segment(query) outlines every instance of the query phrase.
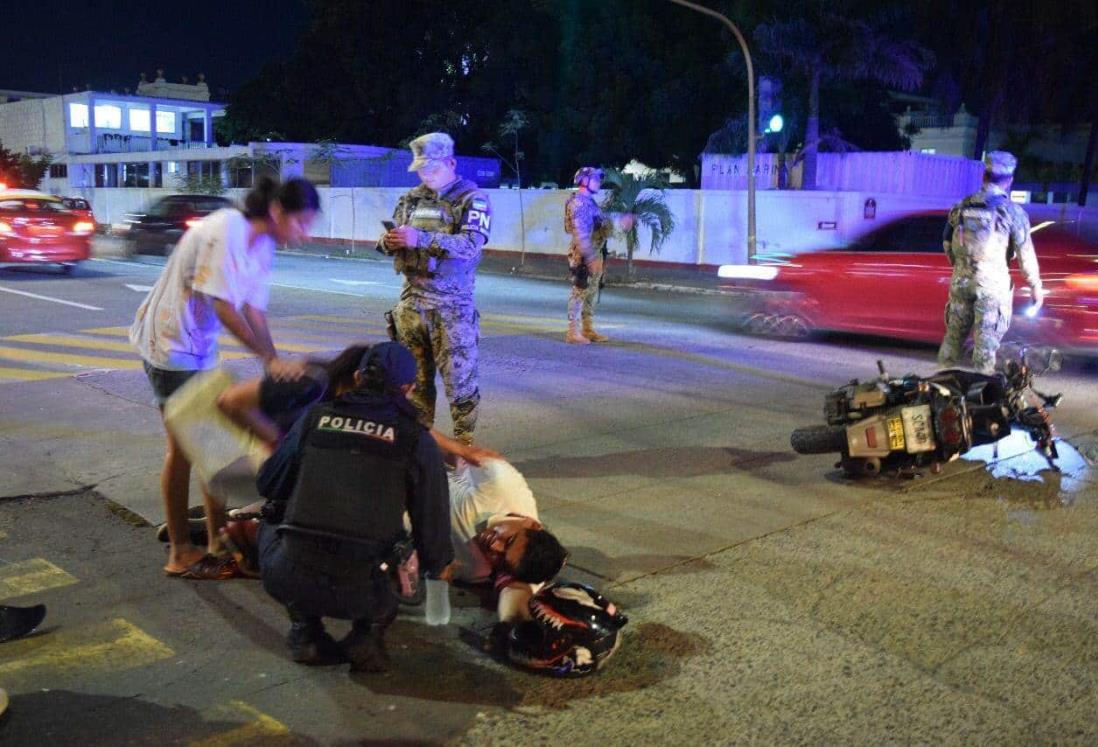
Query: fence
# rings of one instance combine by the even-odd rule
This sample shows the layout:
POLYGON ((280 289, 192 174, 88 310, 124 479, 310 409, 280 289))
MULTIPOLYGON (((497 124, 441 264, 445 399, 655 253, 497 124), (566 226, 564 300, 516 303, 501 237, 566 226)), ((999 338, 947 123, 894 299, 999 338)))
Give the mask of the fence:
MULTIPOLYGON (((839 247, 894 217, 913 212, 947 209, 956 198, 897 195, 861 192, 775 191, 757 193, 758 254, 781 254, 839 247)), ((648 253, 648 233, 641 228, 637 259, 684 265, 714 265, 746 262, 746 197, 743 191, 696 190, 669 190, 665 195, 678 224, 658 256, 648 253)), ((540 254, 565 255, 569 240, 563 229, 563 209, 570 190, 500 190, 488 190, 493 212, 489 249, 540 254), (520 219, 520 198, 525 216, 525 234, 520 219)), ((403 188, 321 188, 322 213, 313 229, 314 239, 362 242, 376 240, 383 230, 381 221, 389 219, 403 188)), ((86 188, 78 191, 91 202, 98 222, 119 223, 127 212, 141 212, 153 201, 174 191, 165 189, 86 188)), ((624 243, 615 237, 608 247, 613 253, 624 254, 624 243)), ((240 200, 245 190, 229 190, 225 196, 240 200)))
MULTIPOLYGON (((905 152, 820 153, 817 157, 816 191, 853 191, 955 198, 975 191, 980 187, 983 167, 979 161, 957 157, 905 152)), ((746 156, 702 154, 702 189, 742 190, 747 188, 746 156)), ((787 189, 800 189, 804 162, 793 164, 791 158, 780 154, 764 153, 756 157, 756 187, 760 190, 776 190, 784 168, 787 189)))

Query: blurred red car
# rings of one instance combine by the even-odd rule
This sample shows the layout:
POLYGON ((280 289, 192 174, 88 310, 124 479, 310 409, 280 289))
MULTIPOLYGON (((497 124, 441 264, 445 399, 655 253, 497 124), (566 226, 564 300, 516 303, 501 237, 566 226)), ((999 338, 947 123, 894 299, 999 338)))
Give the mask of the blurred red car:
MULTIPOLYGON (((941 245, 946 213, 922 213, 899 218, 870 233, 848 247, 794 255, 782 264, 721 267, 721 277, 733 278, 734 287, 758 291, 752 325, 760 331, 801 334, 816 330, 836 330, 939 344, 945 333, 944 315, 952 269, 941 245)), ((1043 307, 1035 317, 1027 316, 1028 292, 1015 264, 1010 263, 1015 286, 1014 317, 1008 338, 1056 346, 1068 351, 1098 353, 1098 245, 1076 235, 1071 225, 1048 221, 1033 225, 1032 234, 1044 285, 1049 292, 1043 307)))
POLYGON ((90 238, 95 229, 94 223, 65 207, 60 198, 39 192, 24 190, 0 190, 0 263, 57 263, 66 274, 71 273, 76 264, 90 257, 90 238))

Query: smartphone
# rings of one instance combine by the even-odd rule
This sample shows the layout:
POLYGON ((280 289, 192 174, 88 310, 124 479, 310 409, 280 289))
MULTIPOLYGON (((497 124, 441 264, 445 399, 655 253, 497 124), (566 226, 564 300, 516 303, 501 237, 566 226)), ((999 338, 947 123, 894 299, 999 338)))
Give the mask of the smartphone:
POLYGON ((396 226, 394 222, 390 220, 383 220, 382 223, 384 228, 388 231, 395 230, 396 226))

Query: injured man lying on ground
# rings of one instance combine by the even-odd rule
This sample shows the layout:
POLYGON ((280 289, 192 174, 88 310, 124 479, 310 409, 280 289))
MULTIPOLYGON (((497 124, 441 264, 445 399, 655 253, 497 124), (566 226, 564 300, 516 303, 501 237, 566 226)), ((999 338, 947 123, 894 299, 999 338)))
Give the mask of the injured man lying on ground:
POLYGON ((497 611, 501 624, 530 618, 529 600, 545 583, 553 579, 563 568, 567 554, 557 539, 539 523, 536 501, 523 476, 510 464, 501 458, 483 459, 480 466, 473 466, 460 459, 449 475, 451 527, 455 556, 454 580, 460 583, 491 585, 498 595, 497 611))

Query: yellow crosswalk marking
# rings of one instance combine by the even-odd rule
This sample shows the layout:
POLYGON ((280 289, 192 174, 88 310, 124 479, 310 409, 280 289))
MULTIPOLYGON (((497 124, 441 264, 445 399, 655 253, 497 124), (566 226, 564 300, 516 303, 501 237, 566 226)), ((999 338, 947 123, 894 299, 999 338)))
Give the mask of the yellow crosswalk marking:
POLYGON ((331 315, 299 315, 291 317, 286 317, 287 320, 302 320, 342 324, 361 325, 370 321, 369 317, 364 316, 360 317, 351 317, 331 315))
POLYGON ((72 376, 72 372, 64 372, 0 367, 0 380, 9 379, 13 380, 28 381, 42 380, 72 376))
POLYGON ((120 618, 83 628, 68 629, 52 634, 34 636, 5 643, 2 654, 6 661, 0 662, 0 680, 8 680, 15 674, 31 670, 46 670, 52 676, 63 674, 79 674, 89 672, 122 671, 153 663, 174 656, 173 650, 126 620, 120 618))
MULTIPOLYGON (((277 348, 281 351, 307 353, 343 347, 339 342, 332 341, 330 336, 315 334, 316 330, 311 328, 306 332, 295 329, 285 334, 280 323, 272 328, 272 333, 277 348), (312 337, 317 339, 316 343, 305 341, 312 337), (292 342, 282 341, 290 337, 292 342)), ((81 330, 85 333, 128 337, 128 327, 101 327, 81 330)), ((224 347, 241 349, 242 345, 234 338, 228 335, 219 337, 219 343, 224 347)), ((227 359, 237 359, 251 356, 251 352, 241 353, 226 351, 221 356, 227 359)), ((342 336, 353 338, 357 336, 358 330, 347 330, 342 336)), ((331 332, 339 336, 340 330, 331 330, 331 332)), ((126 344, 126 349, 132 351, 133 347, 126 344)), ((358 327, 365 327, 360 323, 358 327)))
POLYGON ((134 347, 127 342, 118 342, 111 340, 105 340, 67 335, 44 333, 19 335, 3 338, 6 341, 28 343, 40 345, 57 345, 63 347, 73 347, 134 354, 134 347))
POLYGON ((232 747, 236 745, 260 744, 265 739, 285 736, 291 733, 289 728, 281 722, 240 700, 233 700, 230 705, 212 709, 206 714, 208 718, 215 719, 238 718, 241 711, 253 720, 231 730, 202 739, 191 742, 189 747, 232 747))
POLYGON ((129 359, 78 355, 58 353, 49 351, 33 350, 0 346, 0 358, 4 359, 24 362, 61 364, 88 368, 107 369, 142 369, 141 361, 135 358, 129 359))
POLYGON ((81 330, 83 332, 91 334, 98 334, 114 336, 129 337, 129 328, 120 326, 118 327, 100 327, 81 330))
POLYGON ((29 560, 0 565, 0 600, 37 593, 48 589, 66 586, 78 583, 78 579, 41 557, 29 560))

